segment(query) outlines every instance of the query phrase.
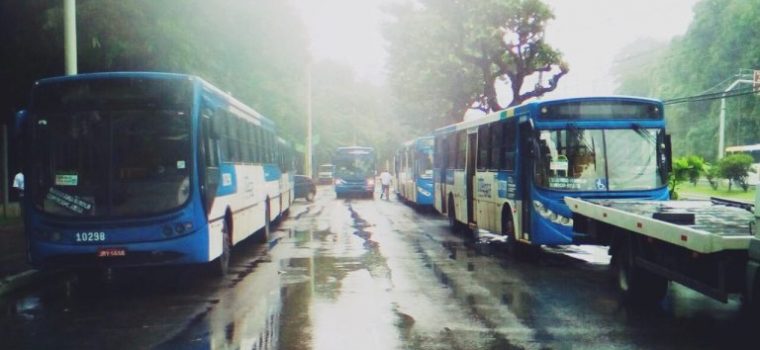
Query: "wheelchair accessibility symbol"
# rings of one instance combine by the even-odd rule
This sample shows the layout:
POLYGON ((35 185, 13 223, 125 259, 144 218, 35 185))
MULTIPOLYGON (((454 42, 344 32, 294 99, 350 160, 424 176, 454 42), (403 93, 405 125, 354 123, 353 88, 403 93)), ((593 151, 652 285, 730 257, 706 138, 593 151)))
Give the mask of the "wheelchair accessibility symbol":
POLYGON ((595 183, 597 191, 598 190, 607 190, 606 179, 603 179, 599 178, 601 179, 596 179, 595 183))

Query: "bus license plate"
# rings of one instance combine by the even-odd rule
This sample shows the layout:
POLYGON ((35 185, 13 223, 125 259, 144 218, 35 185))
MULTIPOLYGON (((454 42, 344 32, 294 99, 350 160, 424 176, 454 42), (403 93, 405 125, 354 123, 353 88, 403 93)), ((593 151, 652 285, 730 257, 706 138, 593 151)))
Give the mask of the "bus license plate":
POLYGON ((97 255, 99 258, 116 257, 122 257, 126 256, 126 249, 124 248, 102 248, 97 251, 97 255))

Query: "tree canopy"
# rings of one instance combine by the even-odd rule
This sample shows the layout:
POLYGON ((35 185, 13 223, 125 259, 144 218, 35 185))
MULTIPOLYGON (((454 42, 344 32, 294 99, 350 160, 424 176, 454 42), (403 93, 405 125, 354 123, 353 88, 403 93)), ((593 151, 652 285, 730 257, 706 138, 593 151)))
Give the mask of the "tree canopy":
POLYGON ((544 41, 544 32, 547 24, 553 17, 551 10, 539 0, 421 0, 414 3, 405 3, 390 8, 389 12, 395 20, 386 26, 385 35, 389 42, 389 80, 402 115, 417 116, 411 121, 420 126, 429 128, 460 121, 467 109, 476 108, 488 112, 519 104, 528 99, 540 96, 555 89, 561 77, 568 73, 568 66, 562 59, 562 54, 544 41), (507 101, 498 100, 497 86, 504 86, 509 92, 507 101), (548 79, 540 80, 535 76, 547 74, 548 79))
MULTIPOLYGON (((305 63, 309 61, 308 44, 305 28, 288 1, 258 1, 226 0, 218 1, 190 0, 186 1, 174 0, 157 1, 145 0, 78 0, 77 8, 78 69, 80 73, 100 71, 158 71, 186 73, 200 76, 278 122, 283 132, 292 137, 303 136, 305 63)), ((12 92, 0 95, 0 105, 6 112, 21 108, 27 103, 26 98, 33 81, 44 77, 64 75, 62 1, 9 1, 0 5, 0 37, 5 54, 0 57, 4 89, 12 92)))
MULTIPOLYGON (((631 56, 635 58, 622 62, 639 64, 619 64, 616 69, 619 85, 618 93, 652 96, 666 100, 676 98, 702 95, 706 92, 721 92, 731 84, 741 69, 760 69, 760 0, 702 0, 694 6, 694 19, 687 32, 664 47, 639 45, 629 50, 640 54, 631 56)), ((669 130, 673 135, 673 148, 676 155, 697 154, 709 160, 716 160, 720 106, 720 99, 714 99, 669 105, 665 109, 669 130)), ((753 93, 726 99, 726 146, 760 143, 760 101, 753 93)))

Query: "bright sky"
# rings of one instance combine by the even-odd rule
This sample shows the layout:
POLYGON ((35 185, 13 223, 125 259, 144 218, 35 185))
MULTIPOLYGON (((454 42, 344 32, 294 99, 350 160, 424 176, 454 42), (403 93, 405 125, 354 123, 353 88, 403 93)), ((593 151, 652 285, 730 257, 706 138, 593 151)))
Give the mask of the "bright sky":
MULTIPOLYGON (((572 95, 609 94, 613 92, 614 82, 610 72, 615 57, 622 48, 640 38, 648 37, 663 40, 685 33, 692 18, 692 7, 698 0, 544 0, 554 11, 556 19, 549 24, 546 35, 547 41, 556 48, 563 52, 565 59, 570 65, 571 72, 562 79, 553 97, 572 95)), ((312 46, 311 51, 316 59, 330 59, 349 64, 360 77, 378 83, 383 81, 385 75, 386 45, 382 37, 381 28, 385 18, 381 8, 381 4, 400 0, 293 0, 303 17, 308 29, 312 46)))

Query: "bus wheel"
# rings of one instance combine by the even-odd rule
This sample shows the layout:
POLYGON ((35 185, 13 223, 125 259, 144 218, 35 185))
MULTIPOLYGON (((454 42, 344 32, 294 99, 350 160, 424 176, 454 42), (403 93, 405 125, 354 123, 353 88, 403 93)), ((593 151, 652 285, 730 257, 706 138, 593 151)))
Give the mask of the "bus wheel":
POLYGON ((215 276, 220 277, 224 277, 227 273, 229 269, 229 265, 231 253, 231 242, 232 224, 230 216, 226 216, 223 222, 222 235, 222 251, 221 255, 212 262, 212 271, 215 276))
POLYGON ((264 211, 265 221, 264 226, 261 231, 257 236, 257 243, 267 243, 269 238, 270 232, 271 221, 270 214, 270 201, 268 197, 265 202, 265 207, 264 211))
POLYGON ((463 225, 459 223, 456 219, 456 215, 455 210, 453 198, 450 195, 449 199, 449 203, 447 212, 449 221, 449 226, 453 233, 458 233, 463 230, 462 229, 463 225))
POLYGON ((310 191, 310 192, 307 193, 305 199, 309 202, 313 202, 315 197, 315 193, 310 191))
POLYGON ((617 285, 625 301, 633 302, 639 304, 654 304, 662 300, 667 292, 668 284, 668 280, 647 270, 637 266, 630 257, 629 247, 625 246, 620 246, 613 259, 617 285))
POLYGON ((529 261, 535 261, 540 257, 541 251, 540 246, 525 243, 517 241, 514 226, 514 220, 510 211, 504 211, 502 218, 502 235, 507 236, 507 253, 517 259, 529 261))

